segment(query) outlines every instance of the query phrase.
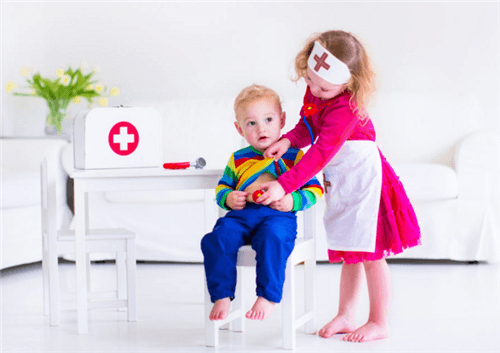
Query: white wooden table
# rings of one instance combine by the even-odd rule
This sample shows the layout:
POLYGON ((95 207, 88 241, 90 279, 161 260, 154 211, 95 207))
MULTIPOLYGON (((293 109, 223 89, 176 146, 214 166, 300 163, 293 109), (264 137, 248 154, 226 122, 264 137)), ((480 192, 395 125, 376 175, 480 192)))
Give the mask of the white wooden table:
POLYGON ((87 280, 86 265, 86 249, 85 236, 88 229, 88 193, 93 192, 129 190, 171 190, 194 189, 205 189, 206 194, 212 197, 205 197, 205 229, 209 232, 214 224, 208 224, 210 217, 206 216, 213 211, 213 200, 214 190, 223 174, 223 170, 199 170, 195 169, 175 170, 167 170, 160 167, 157 168, 105 169, 97 170, 76 170, 69 175, 74 179, 74 201, 76 248, 77 297, 78 333, 83 334, 88 333, 87 280))

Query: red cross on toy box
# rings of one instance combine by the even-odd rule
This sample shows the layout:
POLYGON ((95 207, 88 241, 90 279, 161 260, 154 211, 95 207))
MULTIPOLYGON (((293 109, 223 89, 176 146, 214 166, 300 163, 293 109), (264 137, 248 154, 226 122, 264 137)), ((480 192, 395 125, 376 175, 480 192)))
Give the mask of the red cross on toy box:
POLYGON ((136 107, 122 107, 108 108, 94 109, 80 112, 74 119, 74 160, 76 169, 96 169, 150 167, 161 167, 161 145, 162 147, 161 130, 161 116, 154 108, 136 107))

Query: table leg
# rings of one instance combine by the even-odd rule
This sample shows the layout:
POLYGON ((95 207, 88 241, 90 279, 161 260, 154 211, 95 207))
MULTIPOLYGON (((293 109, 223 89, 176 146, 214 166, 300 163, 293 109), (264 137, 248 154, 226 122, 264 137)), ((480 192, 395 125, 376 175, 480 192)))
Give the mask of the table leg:
POLYGON ((88 329, 87 284, 86 251, 85 233, 87 229, 86 230, 87 211, 88 213, 86 194, 83 180, 75 180, 74 185, 74 202, 75 232, 76 254, 75 258, 77 278, 77 309, 78 331, 79 334, 88 334, 88 329))

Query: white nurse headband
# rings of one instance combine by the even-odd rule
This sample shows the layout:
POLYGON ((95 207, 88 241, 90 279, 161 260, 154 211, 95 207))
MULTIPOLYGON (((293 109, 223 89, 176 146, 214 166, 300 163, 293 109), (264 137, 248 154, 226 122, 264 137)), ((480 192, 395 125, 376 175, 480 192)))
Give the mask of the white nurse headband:
POLYGON ((339 84, 345 84, 349 82, 351 75, 347 65, 338 59, 321 45, 318 41, 315 41, 313 49, 308 60, 308 67, 321 78, 330 83, 338 85, 339 84))

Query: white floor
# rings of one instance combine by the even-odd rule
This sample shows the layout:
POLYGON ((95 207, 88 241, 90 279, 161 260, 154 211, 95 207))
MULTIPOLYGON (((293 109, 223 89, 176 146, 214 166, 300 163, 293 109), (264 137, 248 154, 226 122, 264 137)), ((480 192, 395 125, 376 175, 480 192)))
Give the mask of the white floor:
MULTIPOLYGON (((77 335, 76 330, 76 311, 66 310, 62 312, 60 327, 50 327, 42 309, 42 280, 41 265, 37 263, 1 271, 1 309, 0 352, 224 352, 281 351, 281 306, 264 322, 248 321, 245 333, 221 331, 220 344, 217 348, 208 348, 204 346, 203 267, 198 264, 138 264, 138 322, 126 322, 126 313, 113 310, 90 311, 89 335, 77 335)), ((365 343, 350 343, 341 341, 342 334, 330 339, 323 339, 299 330, 296 351, 301 352, 500 352, 499 266, 483 264, 390 263, 393 285, 393 297, 390 318, 392 336, 388 339, 365 343)), ((319 264, 317 268, 318 282, 318 328, 331 319, 337 309, 340 265, 319 264)), ((114 264, 93 264, 93 285, 105 289, 110 288, 114 274, 114 264)), ((74 263, 60 264, 62 290, 75 292, 74 263)), ((368 299, 365 286, 357 314, 358 325, 364 324, 368 314, 368 299)), ((254 281, 249 279, 247 286, 249 308, 254 299, 254 281)))

